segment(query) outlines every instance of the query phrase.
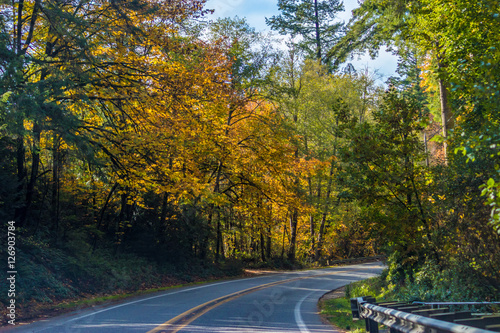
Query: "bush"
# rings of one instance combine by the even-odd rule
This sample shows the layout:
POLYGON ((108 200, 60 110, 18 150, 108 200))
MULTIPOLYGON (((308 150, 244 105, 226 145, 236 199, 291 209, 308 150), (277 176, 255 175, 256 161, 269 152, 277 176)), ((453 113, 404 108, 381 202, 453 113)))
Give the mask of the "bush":
POLYGON ((394 289, 399 300, 406 301, 448 301, 455 302, 478 301, 490 301, 499 300, 500 294, 500 288, 477 283, 481 279, 468 264, 464 262, 452 262, 450 266, 444 270, 432 261, 428 261, 420 268, 413 273, 413 283, 406 283, 402 285, 393 285, 394 289))
POLYGON ((351 283, 345 287, 345 297, 348 299, 357 297, 368 296, 372 296, 379 300, 385 300, 392 295, 391 291, 388 286, 385 277, 385 272, 382 275, 365 280, 351 283))
POLYGON ((222 264, 221 268, 223 272, 227 275, 231 276, 235 276, 239 275, 243 273, 243 264, 241 261, 234 259, 228 259, 222 264))

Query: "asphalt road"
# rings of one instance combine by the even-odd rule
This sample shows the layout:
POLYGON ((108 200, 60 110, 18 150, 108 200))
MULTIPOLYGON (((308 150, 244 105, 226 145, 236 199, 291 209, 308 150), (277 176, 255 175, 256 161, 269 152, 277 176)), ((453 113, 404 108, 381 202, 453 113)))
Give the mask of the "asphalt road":
POLYGON ((106 332, 167 332, 171 333, 178 332, 276 332, 305 333, 332 332, 331 327, 322 323, 317 312, 317 301, 325 293, 354 281, 365 279, 376 275, 382 271, 383 267, 382 263, 368 263, 334 268, 274 274, 258 277, 218 282, 195 286, 175 289, 159 293, 126 300, 121 303, 103 307, 95 307, 8 330, 10 332, 83 332, 97 333, 106 332))

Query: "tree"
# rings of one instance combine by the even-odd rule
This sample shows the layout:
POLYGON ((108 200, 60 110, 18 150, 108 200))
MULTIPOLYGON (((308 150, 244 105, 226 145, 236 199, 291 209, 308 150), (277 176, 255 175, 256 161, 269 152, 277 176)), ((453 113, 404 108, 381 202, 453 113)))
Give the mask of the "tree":
MULTIPOLYGON (((498 67, 500 42, 498 38, 500 18, 497 2, 488 0, 475 3, 464 1, 432 0, 422 0, 418 5, 410 8, 412 14, 410 24, 414 31, 420 31, 414 37, 416 43, 422 48, 433 51, 437 60, 437 65, 433 69, 439 81, 440 93, 444 92, 443 86, 453 94, 454 103, 448 103, 450 109, 443 113, 443 127, 448 128, 456 128, 450 142, 454 144, 457 152, 461 152, 471 160, 489 154, 488 163, 498 164, 498 155, 495 147, 499 143, 497 134, 500 121, 499 116, 500 94, 498 88, 500 71, 498 67)), ((484 186, 484 195, 488 196, 487 202, 493 208, 491 221, 498 229, 499 221, 497 197, 498 179, 498 168, 489 172, 490 180, 484 186)))
POLYGON ((292 37, 300 36, 299 46, 306 53, 309 58, 317 60, 325 64, 329 63, 326 53, 337 41, 343 24, 334 22, 337 13, 344 9, 342 1, 336 0, 278 0, 278 8, 283 14, 269 18, 266 18, 266 22, 272 29, 278 31, 281 35, 291 34, 292 37))
POLYGON ((233 17, 235 18, 220 18, 215 21, 210 23, 208 27, 208 33, 210 40, 214 41, 219 40, 224 46, 227 53, 227 57, 231 60, 232 74, 232 85, 235 90, 241 90, 247 100, 256 96, 259 92, 260 88, 267 82, 270 69, 275 62, 276 54, 272 46, 272 42, 269 37, 261 33, 256 32, 254 28, 249 26, 245 18, 233 17))
POLYGON ((107 154, 119 172, 122 166, 108 146, 120 131, 125 132, 131 127, 133 116, 140 114, 138 107, 145 97, 154 94, 152 87, 144 84, 153 82, 159 72, 152 73, 156 69, 163 69, 157 60, 165 57, 165 44, 172 55, 183 48, 188 49, 193 43, 181 43, 181 39, 171 38, 165 31, 175 32, 183 18, 204 14, 200 1, 185 2, 174 5, 170 3, 124 2, 118 6, 114 3, 72 3, 29 1, 22 1, 2 6, 2 53, 7 56, 2 58, 1 95, 7 97, 6 104, 8 109, 7 130, 11 137, 16 137, 16 150, 18 187, 17 192, 16 219, 21 227, 31 219, 30 213, 37 196, 37 186, 48 171, 41 172, 44 145, 54 153, 46 164, 53 164, 52 212, 57 215, 57 189, 59 185, 60 157, 60 146, 70 147, 81 158, 90 160, 92 164, 99 164, 102 156, 107 154))
POLYGON ((347 163, 342 176, 344 184, 349 193, 348 197, 359 200, 370 215, 366 216, 367 228, 382 237, 384 243, 392 245, 390 252, 397 251, 407 254, 416 253, 420 256, 435 256, 435 249, 433 250, 431 223, 424 199, 425 189, 425 169, 421 162, 425 158, 419 136, 421 130, 426 120, 426 115, 422 114, 419 102, 412 94, 392 88, 385 93, 378 110, 373 113, 374 123, 361 123, 349 133, 349 143, 342 151, 343 160, 347 163), (421 234, 420 238, 407 236, 421 234))
POLYGON ((359 8, 353 10, 353 16, 346 26, 344 35, 329 49, 326 52, 327 59, 334 59, 334 65, 338 66, 354 54, 364 54, 367 50, 372 58, 376 57, 381 47, 385 45, 391 49, 400 45, 403 38, 401 31, 406 27, 405 20, 408 14, 406 8, 406 2, 392 0, 388 1, 374 0, 367 0, 362 2, 359 8))
POLYGON ((386 45, 390 48, 396 47, 396 52, 404 56, 408 49, 418 52, 421 59, 430 58, 432 70, 438 81, 441 114, 442 136, 444 140, 444 151, 445 159, 448 155, 447 138, 454 126, 454 115, 451 108, 452 102, 449 89, 448 65, 446 59, 446 53, 443 48, 439 31, 431 29, 431 21, 438 25, 446 24, 448 20, 444 19, 434 20, 429 18, 429 9, 421 5, 421 1, 416 0, 407 2, 371 0, 362 2, 360 7, 353 12, 353 17, 347 27, 347 32, 337 44, 329 50, 328 56, 344 62, 350 54, 368 51, 372 57, 376 56, 381 46, 386 45))
POLYGON ((290 243, 289 254, 291 253, 296 239, 303 239, 297 249, 301 255, 309 260, 322 261, 324 250, 331 245, 325 243, 329 227, 341 222, 336 219, 340 206, 342 189, 337 180, 339 170, 344 162, 339 157, 339 150, 347 143, 345 135, 356 122, 370 119, 376 90, 371 79, 363 74, 351 75, 329 74, 327 67, 314 60, 306 60, 303 64, 296 56, 296 49, 291 48, 289 54, 275 71, 274 84, 271 95, 279 107, 278 111, 283 115, 285 124, 289 131, 290 141, 295 148, 295 159, 305 167, 294 173, 295 179, 294 190, 300 198, 308 204, 309 210, 306 215, 302 214, 295 215, 293 210, 290 211, 290 243), (308 224, 308 236, 299 233, 308 224))

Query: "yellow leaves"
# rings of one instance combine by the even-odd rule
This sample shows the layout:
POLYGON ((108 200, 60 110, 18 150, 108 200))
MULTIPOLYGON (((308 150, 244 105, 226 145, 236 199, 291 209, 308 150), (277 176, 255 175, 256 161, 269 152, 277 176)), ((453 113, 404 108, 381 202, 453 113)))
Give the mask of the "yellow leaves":
MULTIPOLYGON (((82 50, 76 38, 67 40, 48 30, 37 30, 36 41, 40 46, 50 40, 67 43, 62 49, 70 51, 43 57, 44 48, 37 49, 46 66, 48 79, 60 82, 58 96, 49 95, 76 124, 68 133, 74 141, 67 143, 61 139, 59 148, 68 160, 65 166, 63 191, 99 207, 106 205, 111 210, 126 204, 146 207, 145 198, 150 194, 169 195, 169 204, 198 203, 219 208, 230 207, 239 215, 261 225, 278 223, 292 207, 302 214, 312 211, 296 191, 295 176, 325 173, 331 162, 312 158, 297 159, 288 135, 282 128, 274 106, 262 100, 248 101, 244 91, 232 87, 231 61, 219 43, 210 44, 182 35, 176 31, 178 17, 202 10, 201 1, 180 2, 177 8, 166 8, 152 1, 158 12, 122 8, 126 21, 109 6, 94 3, 74 14, 85 23, 88 19, 96 24, 79 27, 87 43, 82 50), (79 149, 93 157, 87 160, 79 154, 72 154, 79 149), (80 145, 89 145, 83 150, 80 145)), ((44 153, 44 165, 51 165, 54 131, 47 130, 42 135, 41 148, 44 153)), ((34 81, 40 78, 40 69, 35 66, 31 77, 34 81)), ((34 123, 25 120, 25 129, 31 132, 34 123)))
POLYGON ((25 130, 30 131, 33 129, 33 122, 31 120, 25 119, 23 121, 23 126, 25 130))
POLYGON ((427 55, 418 65, 418 66, 421 71, 420 75, 422 79, 420 85, 424 90, 425 92, 429 92, 436 93, 439 89, 437 81, 435 77, 431 55, 427 55))
POLYGON ((430 185, 434 183, 434 176, 429 172, 430 173, 425 173, 424 178, 425 176, 425 184, 426 186, 430 185))

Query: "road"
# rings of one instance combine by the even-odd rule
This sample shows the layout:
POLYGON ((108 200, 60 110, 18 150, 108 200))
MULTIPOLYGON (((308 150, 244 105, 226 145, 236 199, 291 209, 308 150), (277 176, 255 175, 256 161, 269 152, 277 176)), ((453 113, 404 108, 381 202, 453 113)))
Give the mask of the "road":
POLYGON ((176 289, 131 299, 105 307, 96 307, 10 329, 9 332, 69 332, 73 333, 130 332, 166 333, 187 332, 274 332, 307 333, 332 332, 331 327, 322 323, 317 312, 317 301, 325 293, 354 281, 365 279, 379 274, 383 268, 382 263, 369 263, 333 268, 281 273, 249 278, 218 282, 176 289))

